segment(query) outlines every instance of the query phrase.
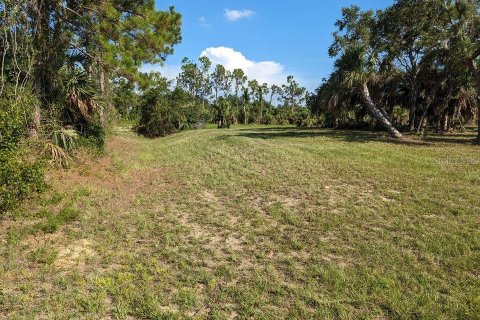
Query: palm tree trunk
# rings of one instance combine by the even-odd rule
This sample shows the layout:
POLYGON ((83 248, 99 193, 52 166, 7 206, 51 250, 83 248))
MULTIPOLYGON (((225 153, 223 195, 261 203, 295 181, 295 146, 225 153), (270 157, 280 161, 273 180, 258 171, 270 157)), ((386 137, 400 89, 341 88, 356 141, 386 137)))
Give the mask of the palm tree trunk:
POLYGON ((244 124, 247 124, 247 117, 246 108, 246 104, 244 101, 243 106, 243 110, 244 120, 244 124))
POLYGON ((361 90, 361 95, 367 107, 374 118, 381 123, 393 138, 402 138, 402 135, 378 109, 375 104, 371 98, 368 87, 366 83, 363 83, 361 90))
POLYGON ((476 87, 477 95, 477 123, 478 127, 477 130, 478 132, 477 137, 477 141, 480 145, 480 71, 477 70, 476 79, 477 77, 477 89, 476 87))
POLYGON ((260 115, 259 122, 262 123, 263 121, 263 97, 261 97, 260 102, 260 115))
MULTIPOLYGON (((416 92, 412 92, 410 95, 410 101, 409 120, 409 131, 413 132, 415 128, 415 124, 416 116, 415 118, 416 110, 417 96, 416 92)), ((416 89, 411 89, 414 90, 416 89)))
POLYGON ((477 63, 475 59, 478 58, 478 53, 476 58, 474 57, 470 59, 469 59, 468 63, 471 70, 475 77, 476 81, 477 102, 477 123, 478 127, 477 130, 478 132, 477 137, 477 141, 480 145, 480 68, 477 63))

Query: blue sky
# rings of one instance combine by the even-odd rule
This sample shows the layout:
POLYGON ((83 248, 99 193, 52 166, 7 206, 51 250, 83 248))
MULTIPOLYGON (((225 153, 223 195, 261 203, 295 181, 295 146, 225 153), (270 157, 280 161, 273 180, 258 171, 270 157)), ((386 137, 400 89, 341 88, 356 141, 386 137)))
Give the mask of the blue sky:
MULTIPOLYGON (((340 11, 342 7, 355 4, 364 9, 380 9, 391 4, 394 0, 301 0, 297 1, 277 0, 227 0, 223 1, 213 0, 198 1, 194 0, 156 0, 156 7, 165 11, 171 4, 183 15, 182 43, 175 47, 175 54, 168 57, 165 67, 159 69, 165 77, 174 78, 178 73, 183 56, 196 59, 203 54, 208 56, 216 63, 222 63, 228 68, 243 67, 249 76, 271 84, 281 82, 291 73, 301 84, 311 90, 317 87, 323 77, 327 76, 332 71, 332 62, 327 53, 328 48, 332 41, 335 20, 340 17, 340 11)), ((147 70, 158 69, 157 67, 149 66, 147 70)))

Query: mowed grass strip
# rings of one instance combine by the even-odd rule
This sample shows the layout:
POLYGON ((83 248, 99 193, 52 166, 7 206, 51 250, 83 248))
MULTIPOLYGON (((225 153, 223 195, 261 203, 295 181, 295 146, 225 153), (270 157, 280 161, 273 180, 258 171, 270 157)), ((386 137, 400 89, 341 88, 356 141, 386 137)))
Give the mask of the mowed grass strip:
POLYGON ((29 205, 23 216, 0 221, 0 318, 19 319, 43 318, 120 319, 230 318, 367 319, 478 319, 480 312, 480 186, 479 147, 466 143, 442 143, 438 136, 434 143, 394 142, 377 133, 318 130, 299 130, 288 127, 240 127, 227 130, 210 129, 184 132, 156 140, 142 138, 124 131, 110 138, 107 155, 94 160, 85 160, 74 168, 51 177, 52 191, 41 201, 29 205), (75 212, 75 218, 55 223, 65 212, 75 212))

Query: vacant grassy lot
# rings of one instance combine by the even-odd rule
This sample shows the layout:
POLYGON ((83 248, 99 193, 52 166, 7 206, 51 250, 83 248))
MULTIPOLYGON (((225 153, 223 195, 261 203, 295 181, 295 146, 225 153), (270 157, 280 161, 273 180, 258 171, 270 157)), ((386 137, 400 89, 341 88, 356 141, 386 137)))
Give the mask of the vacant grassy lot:
POLYGON ((210 129, 186 132, 151 141, 123 130, 109 139, 107 155, 94 160, 86 158, 72 168, 49 178, 53 189, 40 200, 26 206, 23 216, 0 220, 0 318, 17 319, 151 319, 190 318, 405 319, 480 319, 480 148, 469 144, 437 141, 429 144, 395 143, 379 134, 269 127, 241 127, 229 130, 210 129))

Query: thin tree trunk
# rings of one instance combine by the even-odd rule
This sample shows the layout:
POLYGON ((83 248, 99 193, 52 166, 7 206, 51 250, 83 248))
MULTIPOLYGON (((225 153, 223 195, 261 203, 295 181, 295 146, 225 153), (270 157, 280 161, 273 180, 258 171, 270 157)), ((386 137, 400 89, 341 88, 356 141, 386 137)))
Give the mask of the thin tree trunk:
POLYGON ((34 139, 38 138, 41 122, 41 112, 40 105, 37 103, 35 106, 33 117, 33 122, 29 130, 28 134, 30 138, 34 139))
POLYGON ((46 63, 46 59, 48 59, 47 45, 50 33, 48 21, 49 11, 48 4, 44 3, 43 1, 37 0, 35 10, 37 14, 35 23, 36 27, 33 42, 35 48, 39 49, 38 53, 35 54, 34 81, 36 93, 40 99, 40 104, 36 104, 33 115, 32 124, 29 130, 28 134, 30 138, 37 138, 39 134, 41 119, 41 108, 46 104, 50 97, 46 95, 49 90, 45 75, 46 63))
POLYGON ((429 108, 429 104, 423 111, 421 116, 417 124, 416 132, 419 133, 420 133, 423 128, 425 127, 426 121, 426 117, 428 113, 429 108))
POLYGON ((100 60, 99 59, 98 64, 99 79, 100 91, 103 96, 105 93, 105 71, 102 64, 100 60))
POLYGON ((260 117, 259 122, 262 123, 263 119, 263 97, 261 97, 260 100, 260 117))
POLYGON ((476 86, 477 96, 477 123, 478 127, 477 130, 478 132, 477 137, 477 141, 480 145, 480 70, 477 70, 476 75, 477 82, 476 86))
POLYGON ((384 115, 380 112, 371 98, 368 87, 366 83, 363 83, 361 90, 361 94, 364 101, 373 117, 382 124, 392 137, 397 138, 402 138, 402 134, 396 129, 384 115))
POLYGON ((443 118, 442 131, 445 133, 447 133, 449 129, 449 117, 448 112, 447 110, 443 118))
MULTIPOLYGON (((412 92, 410 95, 410 101, 409 120, 409 131, 414 131, 415 127, 415 122, 416 116, 415 118, 416 110, 417 96, 416 92, 412 92)), ((414 91, 415 91, 415 89, 411 89, 414 91)))
MULTIPOLYGON (((475 60, 474 56, 473 58, 469 59, 468 63, 471 70, 475 77, 476 81, 477 102, 477 126, 478 124, 477 133, 477 141, 480 145, 480 69, 475 60)), ((476 58, 478 58, 478 54, 477 56, 476 58)))
MULTIPOLYGON (((99 58, 97 62, 98 70, 99 84, 101 96, 104 98, 106 94, 106 76, 104 66, 101 60, 101 58, 99 58)), ((103 124, 105 121, 105 115, 104 117, 105 112, 104 107, 101 105, 97 106, 99 107, 98 112, 99 112, 100 122, 103 124)))
POLYGON ((244 124, 247 124, 248 121, 247 120, 246 105, 245 101, 243 104, 243 110, 244 120, 244 124))

